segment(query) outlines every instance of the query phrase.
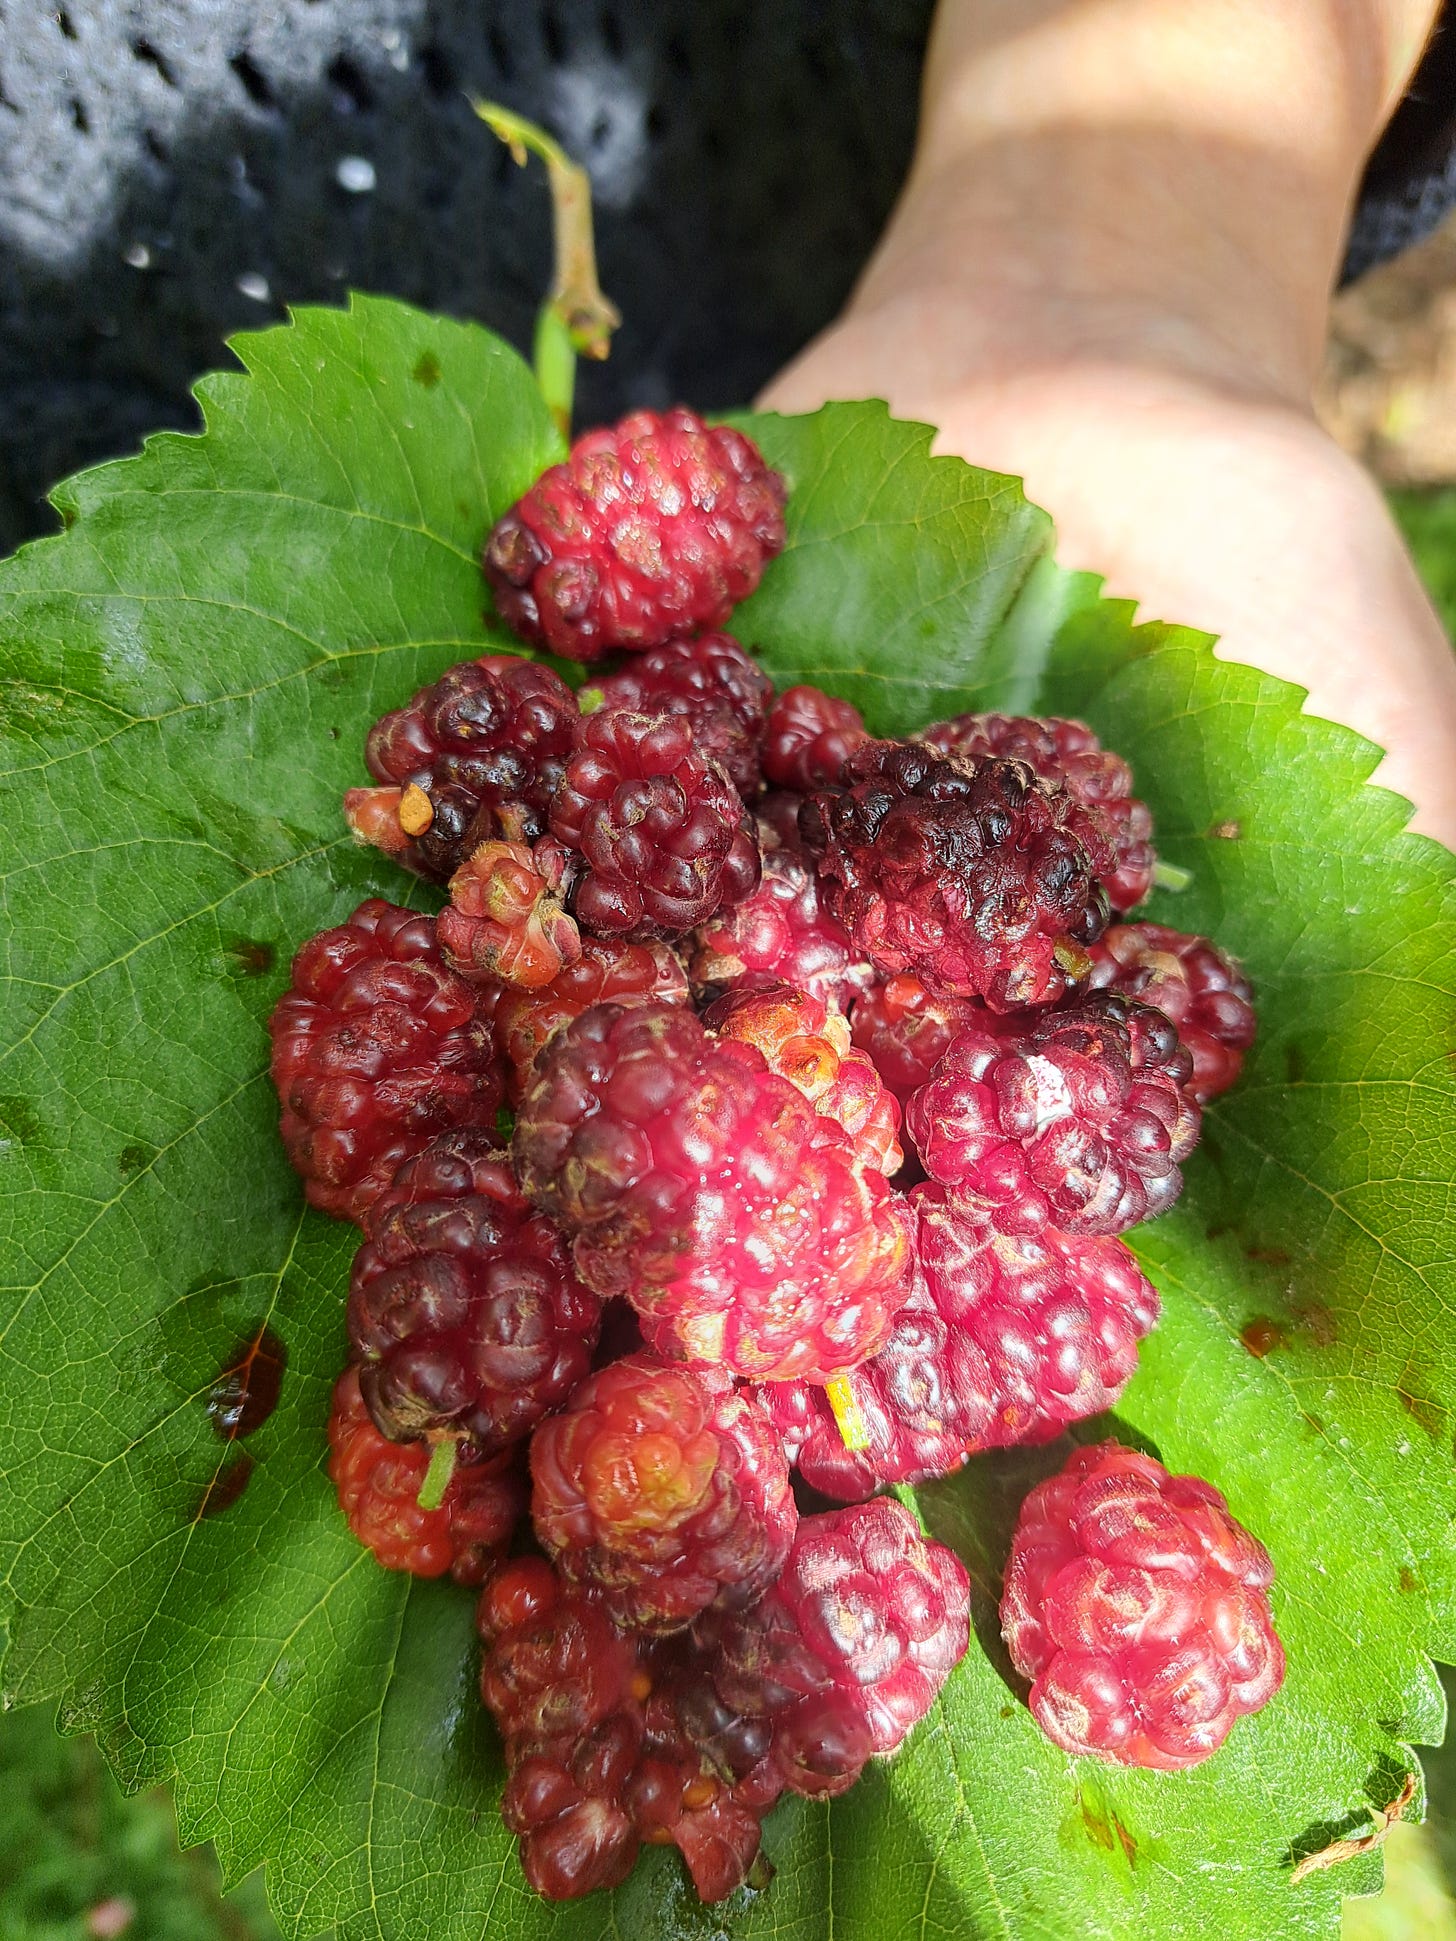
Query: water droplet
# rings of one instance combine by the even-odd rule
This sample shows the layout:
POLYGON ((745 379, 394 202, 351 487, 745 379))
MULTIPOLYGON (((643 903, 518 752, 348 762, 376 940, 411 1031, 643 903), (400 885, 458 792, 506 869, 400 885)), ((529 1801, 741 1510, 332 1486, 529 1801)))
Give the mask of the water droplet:
POLYGON ((373 191, 377 183, 376 169, 366 157, 349 155, 341 158, 336 167, 336 180, 345 191, 352 194, 365 194, 373 191))

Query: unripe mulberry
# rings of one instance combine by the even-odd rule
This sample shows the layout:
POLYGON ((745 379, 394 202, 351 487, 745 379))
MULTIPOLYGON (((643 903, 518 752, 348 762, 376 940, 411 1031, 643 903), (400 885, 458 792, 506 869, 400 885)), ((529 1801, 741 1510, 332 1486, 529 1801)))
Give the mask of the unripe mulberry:
POLYGON ((478 1584, 506 1547, 526 1504, 526 1486, 513 1451, 484 1462, 457 1465, 438 1509, 420 1509, 417 1499, 425 1481, 431 1452, 421 1443, 399 1445, 382 1437, 370 1418, 360 1393, 357 1370, 349 1368, 336 1383, 328 1429, 331 1453, 327 1469, 352 1532, 385 1568, 434 1578, 449 1572, 461 1583, 478 1584))

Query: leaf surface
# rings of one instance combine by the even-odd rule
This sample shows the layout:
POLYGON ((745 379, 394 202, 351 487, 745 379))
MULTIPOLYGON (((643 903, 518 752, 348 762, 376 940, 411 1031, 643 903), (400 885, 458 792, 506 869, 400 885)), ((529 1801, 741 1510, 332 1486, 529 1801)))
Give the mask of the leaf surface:
POLYGON ((477 1699, 469 1598, 379 1571, 343 1528, 323 1466, 328 1389, 340 1359, 350 1231, 305 1213, 275 1137, 264 1024, 296 944, 371 892, 405 896, 405 878, 347 841, 337 810, 370 720, 456 659, 500 645, 475 562, 488 525, 560 451, 525 365, 485 332, 367 299, 240 341, 247 373, 208 380, 202 438, 158 437, 140 458, 82 475, 57 495, 71 529, 2 566, 5 1052, 0 1063, 0 1607, 8 1697, 55 1697, 131 1783, 174 1775, 183 1837, 214 1838, 232 1876, 263 1860, 284 1926, 362 1938, 775 1936, 787 1941, 1332 1936, 1341 1892, 1376 1885, 1374 1859, 1290 1886, 1290 1863, 1395 1794, 1413 1742, 1440 1737, 1444 1705, 1428 1654, 1456 1655, 1452 1543, 1456 1175, 1452 857, 1402 830, 1404 805, 1365 784, 1375 752, 1348 732, 1300 715, 1298 691, 1218 659, 1186 629, 1146 625, 1052 562, 1050 526, 1011 482, 929 454, 929 433, 868 404, 747 422, 791 480, 790 546, 734 623, 779 680, 816 679, 855 699, 885 733, 975 704, 1079 712, 1133 762, 1168 856, 1194 875, 1155 915, 1220 937, 1256 979, 1262 1034, 1241 1087, 1213 1111, 1180 1208, 1136 1237, 1167 1307, 1113 1428, 1216 1482, 1274 1553, 1289 1684, 1210 1764, 1189 1775, 1124 1774, 1056 1753, 1030 1723, 996 1635, 994 1590, 1020 1495, 1065 1449, 982 1459, 920 1499, 929 1524, 964 1551, 978 1582, 973 1650, 908 1750, 832 1808, 790 1803, 768 1823, 775 1882, 714 1912, 698 1909, 672 1856, 653 1852, 619 1895, 553 1911, 529 1895, 495 1810, 501 1767, 477 1699), (212 1382, 265 1323, 288 1350, 280 1405, 245 1445, 220 1442, 205 1407, 212 1382))

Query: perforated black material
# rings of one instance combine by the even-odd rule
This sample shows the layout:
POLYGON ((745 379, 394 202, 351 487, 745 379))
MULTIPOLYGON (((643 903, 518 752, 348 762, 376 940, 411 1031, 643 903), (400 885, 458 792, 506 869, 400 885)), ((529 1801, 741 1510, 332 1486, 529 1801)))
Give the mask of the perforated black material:
POLYGON ((521 172, 470 112, 466 90, 501 100, 552 127, 594 170, 602 280, 627 315, 609 364, 582 374, 582 419, 683 396, 706 408, 741 402, 838 307, 884 220, 909 155, 930 0, 621 0, 617 5, 521 0, 64 0, 0 0, 0 548, 47 522, 43 489, 79 464, 132 447, 147 429, 195 422, 186 389, 198 373, 223 361, 226 333, 281 317, 283 301, 337 301, 350 285, 482 320, 524 345, 549 274, 549 217, 541 171, 521 172))
MULTIPOLYGON (((187 386, 225 358, 226 333, 279 318, 283 302, 338 300, 351 285, 482 320, 524 344, 549 268, 548 218, 540 171, 522 174, 470 113, 467 90, 499 99, 550 125, 594 170, 603 283, 627 314, 609 365, 582 374, 582 420, 684 396, 705 409, 743 401, 838 308, 883 223, 909 156, 930 0, 63 0, 0 0, 0 551, 51 523, 43 490, 78 465, 132 448, 148 429, 195 423, 187 386)), ((1384 252, 1390 224, 1356 232, 1362 261, 1384 252)), ((1386 199, 1392 207, 1410 187, 1397 173, 1386 199)))

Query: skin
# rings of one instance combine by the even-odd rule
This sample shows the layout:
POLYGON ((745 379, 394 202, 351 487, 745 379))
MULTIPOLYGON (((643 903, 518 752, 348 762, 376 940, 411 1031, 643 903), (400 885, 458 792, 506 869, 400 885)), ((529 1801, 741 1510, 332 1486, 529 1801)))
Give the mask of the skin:
POLYGON ((1375 485, 1317 426, 1310 403, 1348 217, 1365 158, 1408 81, 1438 8, 1431 0, 941 0, 928 61, 918 150, 898 207, 844 314, 772 383, 761 403, 804 412, 831 398, 886 397, 895 413, 938 425, 937 448, 1018 476, 1056 519, 1062 563, 1105 573, 1110 593, 1138 598, 1144 618, 1168 617, 1218 634, 1219 652, 1306 687, 1309 710, 1349 724, 1386 750, 1376 778, 1414 802, 1414 826, 1456 848, 1456 661, 1375 485))

